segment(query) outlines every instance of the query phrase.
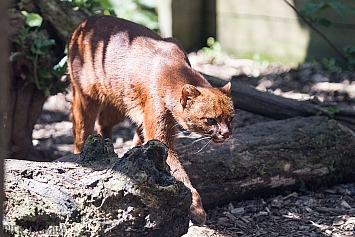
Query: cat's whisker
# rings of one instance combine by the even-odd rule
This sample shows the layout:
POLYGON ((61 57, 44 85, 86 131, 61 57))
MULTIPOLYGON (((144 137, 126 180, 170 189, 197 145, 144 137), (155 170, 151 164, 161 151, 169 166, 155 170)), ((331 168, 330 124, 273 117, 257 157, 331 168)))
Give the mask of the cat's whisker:
POLYGON ((211 139, 211 137, 202 137, 200 138, 195 140, 191 143, 193 144, 200 141, 208 139, 211 139))
POLYGON ((196 154, 202 151, 207 145, 211 143, 212 139, 211 137, 210 140, 201 148, 196 152, 192 154, 196 154))
POLYGON ((176 124, 170 128, 170 130, 174 129, 174 128, 179 126, 179 124, 178 123, 174 123, 176 124))
POLYGON ((177 136, 184 134, 184 131, 180 131, 182 132, 179 132, 173 135, 174 137, 177 136))
POLYGON ((185 137, 189 138, 195 133, 188 131, 189 132, 191 133, 185 137))
POLYGON ((241 123, 241 120, 235 118, 235 121, 239 123, 241 123))

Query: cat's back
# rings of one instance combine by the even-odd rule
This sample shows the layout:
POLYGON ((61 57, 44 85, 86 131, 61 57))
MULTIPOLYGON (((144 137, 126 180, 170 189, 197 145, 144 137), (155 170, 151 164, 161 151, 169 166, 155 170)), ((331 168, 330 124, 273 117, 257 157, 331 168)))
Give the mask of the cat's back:
POLYGON ((129 83, 129 81, 139 82, 143 82, 156 77, 161 71, 173 64, 189 64, 186 54, 179 43, 175 40, 171 38, 165 39, 161 37, 153 31, 145 27, 129 21, 115 17, 99 15, 95 15, 88 18, 75 30, 69 43, 68 58, 69 70, 76 74, 86 75, 81 77, 80 81, 84 80, 88 83, 97 83, 121 86, 121 82, 129 83))

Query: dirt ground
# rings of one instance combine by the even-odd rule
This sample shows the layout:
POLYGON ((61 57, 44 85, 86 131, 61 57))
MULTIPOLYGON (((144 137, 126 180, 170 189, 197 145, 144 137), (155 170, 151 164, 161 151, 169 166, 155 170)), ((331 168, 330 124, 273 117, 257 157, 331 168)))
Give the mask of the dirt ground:
MULTIPOLYGON (((215 236, 227 237, 242 236, 291 236, 295 237, 308 236, 332 236, 336 237, 345 236, 355 236, 355 184, 340 184, 334 187, 321 187, 316 191, 303 191, 291 193, 280 193, 279 195, 263 199, 256 197, 252 200, 244 200, 240 202, 232 202, 206 211, 208 215, 206 225, 202 227, 191 226, 185 237, 200 236, 210 237, 215 236)), ((294 69, 264 62, 256 62, 248 60, 225 58, 221 64, 214 64, 212 57, 205 57, 200 54, 190 54, 189 57, 194 68, 202 72, 228 80, 231 79, 241 81, 262 91, 266 91, 277 95, 300 100, 312 99, 316 96, 320 101, 327 102, 332 105, 336 102, 344 107, 355 109, 355 73, 348 73, 333 65, 323 65, 315 62, 305 63, 294 69)), ((31 153, 32 158, 37 160, 50 161, 71 153, 73 149, 72 125, 68 118, 71 97, 70 90, 68 94, 59 94, 48 99, 44 106, 43 111, 35 126, 33 133, 33 143, 35 148, 31 153)), ((115 127, 113 139, 115 149, 120 157, 130 148, 135 128, 126 118, 121 124, 115 127)), ((236 126, 240 127, 271 119, 243 111, 237 109, 236 126)))

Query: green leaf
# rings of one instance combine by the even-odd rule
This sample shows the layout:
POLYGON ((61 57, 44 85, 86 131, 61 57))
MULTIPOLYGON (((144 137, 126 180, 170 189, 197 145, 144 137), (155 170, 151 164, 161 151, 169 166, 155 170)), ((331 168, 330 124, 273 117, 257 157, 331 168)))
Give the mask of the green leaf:
POLYGON ((51 95, 50 89, 47 87, 46 87, 43 92, 44 92, 45 96, 47 97, 51 95))
POLYGON ((42 68, 44 69, 38 69, 38 73, 39 77, 41 80, 42 82, 43 80, 44 79, 48 79, 52 77, 52 75, 48 69, 42 68))
POLYGON ((325 18, 319 18, 318 20, 323 26, 327 27, 331 26, 332 23, 330 23, 332 22, 325 18))
POLYGON ((145 26, 153 30, 160 28, 158 22, 151 18, 150 17, 148 14, 142 14, 142 12, 137 11, 133 11, 131 16, 131 20, 137 23, 145 26))
POLYGON ((349 57, 348 59, 348 63, 351 65, 355 65, 355 57, 349 57))
POLYGON ((332 113, 333 114, 338 114, 339 113, 339 109, 336 107, 326 107, 326 110, 332 113))
POLYGON ((37 47, 36 49, 35 45, 32 45, 30 49, 32 54, 37 54, 37 47))
POLYGON ((26 24, 31 27, 40 27, 43 21, 43 19, 39 14, 35 13, 29 13, 25 11, 22 11, 21 13, 26 16, 26 24))
POLYGON ((345 20, 347 19, 347 15, 346 11, 347 9, 347 5, 342 3, 338 1, 332 1, 327 3, 328 5, 339 13, 341 17, 345 20))
POLYGON ((54 39, 47 39, 49 40, 45 40, 41 43, 41 47, 46 47, 55 45, 56 43, 54 39))
POLYGON ((44 55, 46 53, 43 51, 39 48, 35 47, 35 45, 32 45, 30 49, 32 54, 44 55))
POLYGON ((155 0, 136 0, 137 3, 142 6, 148 8, 154 9, 156 6, 157 5, 155 0))
POLYGON ((16 43, 20 46, 23 47, 25 44, 25 42, 29 32, 29 28, 27 27, 24 28, 20 31, 18 37, 12 41, 16 43))
POLYGON ((52 72, 55 77, 60 78, 61 78, 61 77, 67 70, 67 61, 63 62, 65 63, 63 65, 62 62, 64 58, 58 63, 58 64, 54 66, 53 71, 54 72, 52 72))
POLYGON ((344 48, 344 51, 348 54, 354 54, 355 56, 355 46, 350 45, 346 45, 344 48))
POLYGON ((307 1, 305 5, 305 12, 304 10, 305 15, 309 17, 310 16, 314 14, 327 7, 325 3, 323 2, 316 3, 307 1))
POLYGON ((30 60, 33 61, 34 61, 35 57, 35 56, 28 54, 24 56, 26 57, 25 58, 30 60))
POLYGON ((353 6, 349 5, 346 6, 348 7, 347 10, 348 10, 353 14, 355 14, 355 8, 353 6))
POLYGON ((350 65, 355 65, 355 46, 350 45, 346 45, 344 48, 344 51, 346 58, 347 56, 348 62, 350 65))
POLYGON ((100 0, 100 4, 105 8, 108 9, 113 9, 113 6, 111 2, 109 1, 111 0, 100 0))

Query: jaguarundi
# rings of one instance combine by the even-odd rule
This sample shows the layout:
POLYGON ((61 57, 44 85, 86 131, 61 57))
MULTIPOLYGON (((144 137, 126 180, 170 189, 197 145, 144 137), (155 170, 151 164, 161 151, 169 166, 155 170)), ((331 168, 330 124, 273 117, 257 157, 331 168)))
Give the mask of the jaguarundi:
POLYGON ((71 119, 73 123, 74 143, 74 152, 79 154, 87 137, 94 132, 94 124, 97 119, 98 133, 105 138, 112 138, 112 128, 126 116, 136 123, 137 128, 133 141, 133 145, 140 145, 152 139, 158 139, 169 147, 167 162, 174 177, 182 182, 192 190, 192 204, 190 208, 190 216, 193 224, 203 225, 207 217, 202 205, 201 197, 191 183, 189 178, 181 164, 174 149, 174 141, 176 137, 178 124, 184 129, 206 136, 215 143, 222 143, 227 139, 231 137, 234 124, 234 108, 230 95, 231 83, 219 88, 213 88, 201 74, 192 69, 186 53, 179 42, 172 38, 163 38, 153 31, 145 27, 126 20, 111 16, 96 15, 88 18, 76 28, 70 40, 68 54, 68 69, 72 85, 71 119))

